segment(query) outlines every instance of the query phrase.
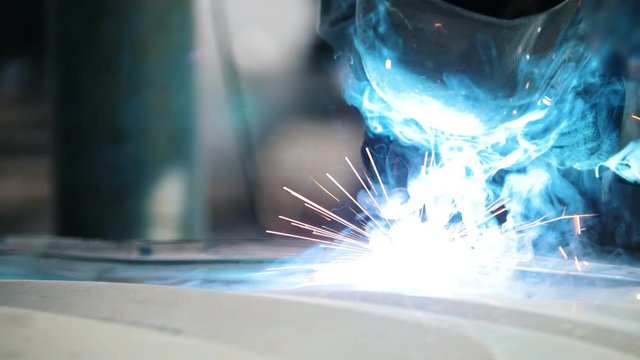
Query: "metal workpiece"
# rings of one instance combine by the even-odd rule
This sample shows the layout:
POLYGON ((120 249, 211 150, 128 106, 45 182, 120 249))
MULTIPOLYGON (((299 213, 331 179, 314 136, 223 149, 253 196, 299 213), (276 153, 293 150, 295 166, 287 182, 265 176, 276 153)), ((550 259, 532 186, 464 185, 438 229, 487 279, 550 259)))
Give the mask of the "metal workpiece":
POLYGON ((159 2, 98 0, 94 1, 57 1, 49 6, 49 28, 54 77, 55 161, 55 195, 56 231, 58 235, 110 239, 173 239, 200 237, 203 197, 196 111, 193 2, 176 0, 159 2))
MULTIPOLYGON (((38 282, 0 281, 0 325, 0 341, 2 351, 12 353, 15 359, 51 358, 72 359, 68 354, 87 359, 119 358, 124 359, 152 358, 231 359, 476 359, 636 359, 640 350, 637 339, 639 333, 637 308, 634 304, 602 300, 596 303, 585 300, 492 299, 488 300, 414 297, 394 294, 340 291, 273 293, 229 293, 157 286, 82 282, 38 282)), ((629 293, 634 288, 624 288, 615 293, 629 293)))

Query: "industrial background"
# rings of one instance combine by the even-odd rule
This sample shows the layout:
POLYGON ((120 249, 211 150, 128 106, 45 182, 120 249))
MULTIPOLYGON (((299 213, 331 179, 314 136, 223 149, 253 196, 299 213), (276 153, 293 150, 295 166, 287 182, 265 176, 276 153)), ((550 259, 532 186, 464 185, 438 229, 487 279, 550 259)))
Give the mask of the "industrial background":
POLYGON ((95 2, 26 0, 0 3, 0 234, 50 234, 96 238, 131 239, 242 238, 259 236, 281 213, 299 211, 297 203, 282 195, 281 185, 316 191, 311 177, 322 176, 326 170, 344 172, 343 156, 357 159, 363 131, 357 113, 341 101, 340 69, 334 65, 332 49, 316 35, 319 3, 315 1, 281 0, 265 2, 245 0, 225 2, 189 1, 138 2, 120 1, 95 2))

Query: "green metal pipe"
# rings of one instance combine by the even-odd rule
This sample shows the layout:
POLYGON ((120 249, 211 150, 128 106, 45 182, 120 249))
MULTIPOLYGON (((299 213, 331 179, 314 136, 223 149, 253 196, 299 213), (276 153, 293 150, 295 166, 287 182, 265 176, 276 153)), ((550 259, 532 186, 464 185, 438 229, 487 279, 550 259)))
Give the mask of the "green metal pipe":
POLYGON ((51 5, 50 27, 54 80, 55 154, 55 197, 56 231, 57 235, 114 239, 132 239, 137 238, 170 239, 201 237, 203 198, 202 182, 198 154, 195 80, 193 1, 182 0, 62 0, 51 5))

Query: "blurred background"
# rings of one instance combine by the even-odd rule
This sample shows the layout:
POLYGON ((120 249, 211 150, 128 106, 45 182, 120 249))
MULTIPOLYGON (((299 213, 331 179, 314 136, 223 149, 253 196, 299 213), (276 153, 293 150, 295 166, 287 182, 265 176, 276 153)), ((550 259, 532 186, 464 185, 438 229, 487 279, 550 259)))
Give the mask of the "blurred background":
POLYGON ((281 190, 284 185, 318 199, 331 200, 311 180, 324 181, 327 170, 351 189, 355 189, 344 155, 359 163, 363 129, 357 113, 342 102, 340 86, 341 64, 334 61, 332 49, 316 35, 320 1, 308 0, 236 0, 232 1, 184 0, 140 1, 20 0, 0 3, 0 236, 27 234, 125 240, 130 239, 165 240, 263 237, 265 228, 279 228, 277 215, 304 216, 302 206, 281 190))

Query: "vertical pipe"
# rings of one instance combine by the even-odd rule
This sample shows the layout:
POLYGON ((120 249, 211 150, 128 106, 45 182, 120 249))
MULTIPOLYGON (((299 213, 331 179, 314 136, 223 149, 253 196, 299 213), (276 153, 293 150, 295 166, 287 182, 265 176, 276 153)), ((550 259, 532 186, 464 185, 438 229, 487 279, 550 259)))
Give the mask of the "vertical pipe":
POLYGON ((184 0, 59 0, 51 8, 50 26, 54 77, 56 230, 59 235, 116 239, 148 238, 157 239, 173 239, 199 237, 201 233, 202 183, 197 153, 198 146, 194 76, 196 65, 192 58, 194 37, 193 2, 184 0))

